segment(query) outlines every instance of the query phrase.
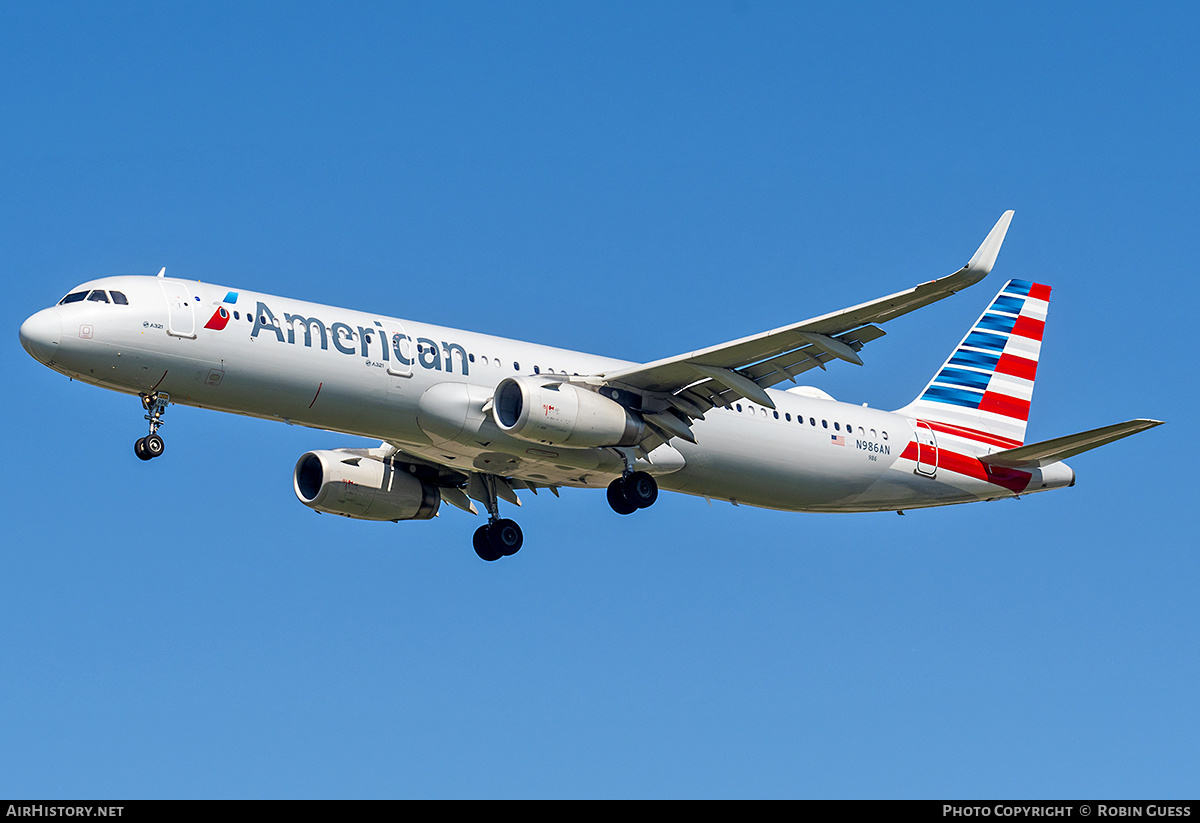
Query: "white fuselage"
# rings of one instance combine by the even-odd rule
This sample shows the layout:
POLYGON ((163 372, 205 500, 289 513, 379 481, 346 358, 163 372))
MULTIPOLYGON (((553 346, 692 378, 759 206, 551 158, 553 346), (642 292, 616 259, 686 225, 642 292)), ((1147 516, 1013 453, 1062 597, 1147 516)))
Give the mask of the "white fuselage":
MULTIPOLYGON (((364 312, 164 277, 126 276, 89 281, 73 291, 117 291, 127 297, 127 305, 82 299, 38 312, 21 331, 27 347, 41 362, 73 378, 128 394, 169 393, 171 402, 275 420, 385 441, 424 461, 463 472, 486 472, 539 484, 602 487, 623 471, 622 455, 614 448, 570 449, 536 444, 501 432, 485 409, 497 384, 506 377, 535 374, 584 377, 627 367, 624 361, 364 312)), ((637 461, 638 467, 653 474, 662 488, 742 504, 794 511, 858 511, 902 509, 1005 497, 1068 485, 1074 477, 1062 463, 999 479, 989 476, 971 448, 955 442, 952 434, 929 432, 918 446, 917 423, 899 414, 836 402, 814 391, 769 391, 775 410, 744 400, 730 408, 714 408, 692 426, 696 444, 676 438, 637 461)))

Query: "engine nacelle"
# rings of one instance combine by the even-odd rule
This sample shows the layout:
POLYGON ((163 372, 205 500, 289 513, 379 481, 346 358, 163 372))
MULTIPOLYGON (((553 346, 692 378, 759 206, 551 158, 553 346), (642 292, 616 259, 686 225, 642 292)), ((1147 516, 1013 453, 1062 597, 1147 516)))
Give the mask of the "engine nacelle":
POLYGON ((436 516, 442 498, 437 487, 423 481, 409 473, 375 459, 340 450, 309 451, 299 459, 294 470, 294 491, 301 502, 317 511, 358 519, 383 521, 424 520, 436 516))
POLYGON ((497 387, 493 399, 493 418, 498 427, 507 433, 528 441, 564 447, 587 448, 634 445, 642 439, 645 423, 619 403, 598 393, 566 383, 526 376, 505 378, 497 387))

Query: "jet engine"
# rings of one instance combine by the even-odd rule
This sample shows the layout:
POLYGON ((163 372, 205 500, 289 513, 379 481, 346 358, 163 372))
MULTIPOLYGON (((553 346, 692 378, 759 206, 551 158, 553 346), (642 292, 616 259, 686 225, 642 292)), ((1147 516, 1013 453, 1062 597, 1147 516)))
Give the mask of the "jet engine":
POLYGON ((390 464, 348 451, 325 450, 308 452, 299 458, 294 471, 294 491, 301 502, 317 511, 358 519, 383 521, 426 520, 436 516, 442 497, 436 487, 390 464))
POLYGON ((498 427, 507 433, 528 441, 564 447, 585 448, 634 445, 642 438, 645 423, 620 404, 598 393, 563 382, 522 376, 506 378, 496 388, 493 403, 493 418, 498 427))

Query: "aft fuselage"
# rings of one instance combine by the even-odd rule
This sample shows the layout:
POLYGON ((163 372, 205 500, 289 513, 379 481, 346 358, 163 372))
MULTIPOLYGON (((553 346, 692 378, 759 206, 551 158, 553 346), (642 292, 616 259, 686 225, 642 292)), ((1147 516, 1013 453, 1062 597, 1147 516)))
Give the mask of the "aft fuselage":
MULTIPOLYGON (((172 402, 383 440, 418 458, 465 473, 485 472, 546 485, 604 487, 625 468, 620 451, 612 448, 570 449, 529 442, 501 432, 485 409, 498 382, 515 374, 581 379, 630 366, 625 361, 370 313, 165 277, 125 276, 95 280, 75 288, 62 303, 33 315, 22 327, 21 340, 30 354, 56 371, 85 382, 129 394, 169 393, 172 402)), ((814 390, 768 391, 775 409, 743 400, 729 408, 713 408, 691 427, 697 443, 676 438, 637 461, 662 488, 741 504, 796 511, 894 510, 1000 498, 1069 485, 1074 477, 1062 463, 1024 472, 988 470, 977 456, 1018 445, 997 440, 981 452, 979 431, 969 437, 894 413, 837 402, 814 390)))

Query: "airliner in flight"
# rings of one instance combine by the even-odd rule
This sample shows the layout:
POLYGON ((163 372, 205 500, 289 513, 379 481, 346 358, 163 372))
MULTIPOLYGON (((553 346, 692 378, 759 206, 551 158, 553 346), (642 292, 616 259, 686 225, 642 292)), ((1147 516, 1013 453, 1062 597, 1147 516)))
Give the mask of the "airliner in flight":
POLYGON ((379 447, 307 451, 292 472, 298 500, 316 511, 369 520, 425 520, 436 516, 443 502, 476 515, 479 502, 489 518, 473 535, 476 553, 489 562, 516 553, 524 541, 518 524, 500 516, 500 501, 519 505, 517 490, 558 492, 559 487, 606 488, 608 503, 622 515, 653 505, 661 488, 743 505, 804 512, 889 511, 1009 498, 1075 484, 1066 458, 1161 424, 1143 418, 1026 445, 1025 433, 1050 294, 1049 286, 1015 279, 1007 282, 915 400, 895 412, 842 403, 814 387, 771 388, 838 360, 860 365, 862 347, 885 334, 880 325, 982 281, 994 264, 1014 212, 1005 212, 968 263, 955 273, 867 303, 732 341, 642 364, 167 276, 113 276, 84 283, 22 323, 20 343, 36 360, 73 379, 140 397, 149 429, 133 448, 142 461, 162 456, 164 415, 170 403, 207 408, 380 440, 379 447))

